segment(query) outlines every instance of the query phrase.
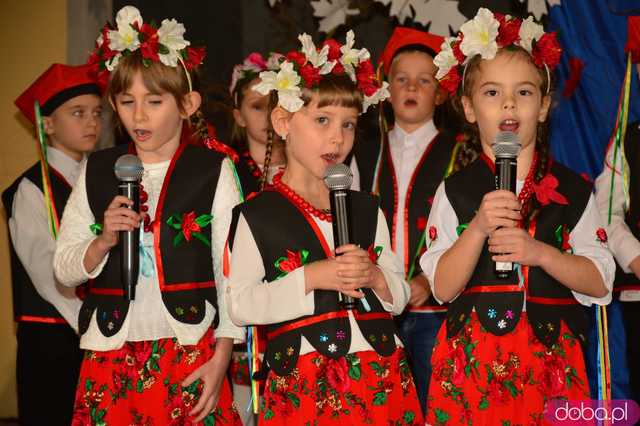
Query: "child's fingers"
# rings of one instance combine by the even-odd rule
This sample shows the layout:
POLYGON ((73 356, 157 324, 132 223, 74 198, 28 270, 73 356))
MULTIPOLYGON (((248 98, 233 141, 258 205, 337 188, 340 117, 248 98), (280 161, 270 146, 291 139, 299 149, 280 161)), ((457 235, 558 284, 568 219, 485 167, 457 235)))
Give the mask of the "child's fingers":
POLYGON ((343 290, 339 290, 340 292, 341 293, 347 296, 349 296, 353 298, 360 299, 365 297, 364 293, 358 290, 350 290, 347 289, 343 290))
POLYGON ((335 253, 338 254, 344 254, 359 249, 359 246, 358 246, 354 244, 347 244, 338 247, 335 249, 335 253))
POLYGON ((107 210, 120 207, 123 205, 133 206, 133 201, 126 197, 121 195, 116 195, 113 199, 107 208, 107 210))

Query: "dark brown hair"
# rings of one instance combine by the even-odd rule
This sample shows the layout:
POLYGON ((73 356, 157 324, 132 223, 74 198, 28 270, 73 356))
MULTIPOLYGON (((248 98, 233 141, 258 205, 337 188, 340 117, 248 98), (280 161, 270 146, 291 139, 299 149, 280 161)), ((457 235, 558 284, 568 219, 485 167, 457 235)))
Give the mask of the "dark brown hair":
MULTIPOLYGON (((461 88, 456 96, 452 97, 453 108, 457 113, 464 124, 463 129, 465 141, 459 150, 454 163, 453 171, 457 171, 465 167, 478 158, 482 151, 479 130, 477 123, 470 123, 466 120, 461 100, 463 95, 471 99, 474 84, 480 71, 481 57, 477 54, 467 64, 461 88)), ((551 162, 551 157, 549 143, 549 118, 543 122, 537 122, 535 149, 538 155, 538 159, 534 175, 534 180, 537 184, 548 173, 551 162)), ((535 65, 531 56, 527 51, 520 47, 511 47, 507 49, 500 49, 497 54, 506 54, 527 61, 537 70, 541 80, 540 90, 543 96, 552 96, 553 81, 550 81, 546 70, 535 65)), ((535 216, 540 207, 533 196, 528 201, 529 205, 523 206, 524 211, 528 213, 528 220, 535 216)))

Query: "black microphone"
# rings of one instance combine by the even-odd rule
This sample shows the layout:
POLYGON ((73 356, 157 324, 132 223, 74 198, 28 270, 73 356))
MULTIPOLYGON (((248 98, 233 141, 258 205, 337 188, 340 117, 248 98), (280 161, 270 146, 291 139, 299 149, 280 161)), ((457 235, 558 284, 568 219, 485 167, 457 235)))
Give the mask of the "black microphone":
MULTIPOLYGON (((121 278, 125 299, 130 301, 135 299, 135 287, 138 281, 139 269, 139 256, 140 228, 138 227, 131 231, 120 231, 119 240, 121 260, 121 278)), ((140 209, 140 183, 144 170, 141 162, 136 155, 126 154, 119 157, 115 164, 114 173, 119 181, 118 188, 118 194, 124 196, 133 201, 133 205, 129 208, 139 213, 140 209)))
MULTIPOLYGON (((351 217, 349 209, 350 203, 350 189, 353 179, 350 168, 341 163, 328 167, 324 176, 324 183, 330 191, 330 201, 334 242, 334 246, 337 247, 347 244, 353 243, 352 236, 352 232, 351 217)), ((353 309, 356 305, 356 300, 352 297, 339 293, 341 306, 345 309, 353 309)))
MULTIPOLYGON (((517 158, 521 150, 521 146, 518 135, 510 131, 502 131, 497 134, 492 149, 495 159, 495 181, 496 189, 500 189, 510 191, 515 194, 516 190, 517 164, 517 158)), ((513 270, 513 266, 512 262, 495 262, 494 267, 495 275, 500 278, 506 278, 513 270)))

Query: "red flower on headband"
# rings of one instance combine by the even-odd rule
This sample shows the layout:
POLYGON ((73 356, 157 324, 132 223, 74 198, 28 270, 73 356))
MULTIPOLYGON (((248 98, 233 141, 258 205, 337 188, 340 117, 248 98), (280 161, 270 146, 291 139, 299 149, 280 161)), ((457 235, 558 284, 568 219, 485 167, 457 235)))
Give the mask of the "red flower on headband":
POLYGON ((496 41, 499 47, 509 46, 517 42, 520 38, 519 34, 522 20, 518 19, 511 19, 507 20, 505 15, 497 13, 495 13, 494 16, 500 22, 498 37, 497 35, 496 41))
POLYGON ((327 39, 322 45, 322 47, 329 46, 328 59, 330 61, 336 61, 336 62, 331 72, 336 75, 344 73, 344 69, 343 65, 339 61, 342 55, 341 48, 341 44, 334 39, 327 39))
POLYGON ((318 84, 322 80, 319 72, 320 70, 319 68, 315 68, 312 64, 308 63, 307 65, 301 66, 299 71, 300 75, 303 79, 306 87, 311 88, 318 84))
POLYGON ((440 86, 450 94, 455 94, 459 85, 461 81, 461 77, 458 71, 457 67, 452 67, 449 71, 440 81, 440 86))
POLYGON ((370 96, 374 94, 378 89, 378 84, 373 66, 370 60, 366 60, 359 65, 356 70, 356 76, 358 83, 358 87, 363 91, 366 96, 370 96))
POLYGON ((454 55, 456 59, 459 63, 463 63, 466 58, 464 54, 461 50, 460 47, 461 44, 463 39, 463 35, 461 35, 458 40, 456 40, 452 46, 452 48, 454 55))
POLYGON ((546 64, 550 70, 557 66, 560 61, 562 50, 557 40, 556 33, 545 33, 535 44, 532 51, 532 54, 534 62, 539 68, 546 64))
POLYGON ((157 33, 157 29, 146 23, 139 29, 141 41, 140 47, 143 58, 145 58, 156 62, 160 60, 159 55, 159 38, 157 33))
POLYGON ((288 53, 287 53, 285 57, 287 58, 285 59, 296 64, 300 67, 302 67, 306 62, 306 58, 304 54, 300 52, 296 51, 292 51, 288 53))
POLYGON ((187 57, 185 63, 187 70, 191 71, 193 69, 203 63, 206 54, 205 52, 205 48, 201 47, 187 47, 187 57))

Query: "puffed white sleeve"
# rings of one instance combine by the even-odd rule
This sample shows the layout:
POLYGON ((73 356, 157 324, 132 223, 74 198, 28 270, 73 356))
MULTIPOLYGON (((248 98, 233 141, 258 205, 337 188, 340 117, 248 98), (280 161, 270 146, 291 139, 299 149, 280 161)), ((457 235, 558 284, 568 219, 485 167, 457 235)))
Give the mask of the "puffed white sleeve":
POLYGON ((435 297, 435 275, 438 264, 441 257, 454 243, 458 239, 457 229, 459 222, 457 216, 446 195, 445 186, 443 181, 437 189, 434 198, 427 223, 426 240, 426 252, 420 257, 420 265, 429 282, 434 299, 440 304, 444 303, 435 297))
POLYGON ((244 329, 234 324, 230 319, 228 306, 225 296, 228 283, 227 279, 224 275, 224 265, 225 247, 232 218, 232 209, 241 202, 241 192, 236 180, 234 166, 230 159, 226 158, 222 163, 212 208, 212 245, 211 245, 218 305, 219 323, 215 331, 216 337, 224 337, 231 338, 238 342, 245 341, 245 333, 244 329))
POLYGON ((283 277, 271 282, 264 281, 265 271, 262 258, 250 228, 244 216, 240 214, 230 254, 230 266, 227 293, 227 301, 231 318, 235 324, 244 326, 277 323, 297 318, 314 313, 314 291, 305 294, 305 287, 304 266, 297 268, 283 277))
POLYGON ((634 237, 625 220, 626 209, 625 202, 626 198, 623 185, 622 170, 629 168, 625 158, 620 154, 615 162, 617 168, 613 170, 614 158, 613 148, 608 150, 604 168, 595 181, 596 195, 596 201, 600 214, 603 219, 608 236, 608 244, 616 259, 626 274, 631 272, 629 266, 632 261, 640 255, 640 241, 634 237), (608 225, 609 209, 611 209, 611 221, 608 225), (613 187, 611 181, 613 177, 613 187))
POLYGON ((569 243, 573 250, 573 255, 584 256, 594 264, 602 278, 606 288, 608 289, 608 294, 601 298, 597 298, 589 296, 573 291, 574 296, 578 302, 586 306, 590 306, 593 304, 605 305, 610 303, 612 297, 611 292, 615 275, 615 264, 612 255, 607 246, 606 239, 602 231, 604 231, 600 214, 596 206, 595 197, 591 195, 587 205, 581 217, 574 228, 570 233, 569 243))
POLYGON ((385 302, 378 297, 385 310, 395 315, 400 315, 404 310, 410 298, 410 290, 409 286, 403 278, 403 274, 399 259, 394 254, 391 248, 390 237, 388 227, 382 210, 378 209, 377 230, 376 229, 375 247, 382 247, 377 265, 382 272, 392 296, 392 303, 385 302))
POLYGON ((79 176, 65 207, 60 226, 53 263, 55 275, 61 284, 71 287, 80 285, 89 279, 95 278, 101 273, 109 255, 108 253, 93 271, 86 271, 83 262, 88 247, 97 236, 91 232, 91 225, 95 223, 95 219, 88 202, 86 183, 86 170, 87 160, 85 159, 82 164, 79 176))

